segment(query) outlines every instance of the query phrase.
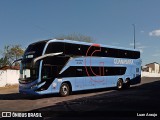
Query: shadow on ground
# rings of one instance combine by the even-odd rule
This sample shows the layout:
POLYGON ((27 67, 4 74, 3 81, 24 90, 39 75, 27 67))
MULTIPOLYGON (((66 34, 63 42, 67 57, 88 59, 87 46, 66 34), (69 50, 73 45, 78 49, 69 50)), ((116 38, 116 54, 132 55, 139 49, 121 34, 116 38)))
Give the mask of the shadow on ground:
MULTIPOLYGON (((137 113, 154 113, 158 114, 159 117, 160 115, 160 81, 156 81, 154 82, 148 83, 133 87, 131 89, 119 91, 115 91, 108 93, 106 93, 99 95, 77 99, 58 103, 55 105, 33 110, 28 112, 41 112, 43 116, 44 116, 48 117, 45 119, 53 119, 51 118, 57 119, 61 119, 66 118, 71 119, 69 118, 80 119, 86 119, 90 118, 94 119, 107 118, 119 118, 126 119, 137 118, 137 113)), ((149 119, 157 119, 157 117, 149 117, 149 119)), ((146 118, 138 117, 138 119, 148 119, 148 117, 146 118)))

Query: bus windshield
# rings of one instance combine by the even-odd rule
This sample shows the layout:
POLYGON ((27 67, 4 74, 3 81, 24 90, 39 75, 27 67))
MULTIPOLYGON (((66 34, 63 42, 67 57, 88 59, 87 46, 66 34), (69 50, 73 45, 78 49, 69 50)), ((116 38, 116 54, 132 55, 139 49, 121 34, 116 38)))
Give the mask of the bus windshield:
POLYGON ((32 66, 32 61, 33 59, 42 55, 44 47, 46 43, 46 41, 41 41, 43 42, 39 42, 29 45, 25 52, 21 63, 20 76, 20 80, 33 80, 37 79, 39 74, 38 75, 39 71, 39 66, 40 62, 39 61, 34 65, 36 66, 32 66))
POLYGON ((45 45, 46 43, 46 41, 42 41, 44 42, 40 42, 29 45, 24 54, 23 59, 31 59, 41 56, 45 45))

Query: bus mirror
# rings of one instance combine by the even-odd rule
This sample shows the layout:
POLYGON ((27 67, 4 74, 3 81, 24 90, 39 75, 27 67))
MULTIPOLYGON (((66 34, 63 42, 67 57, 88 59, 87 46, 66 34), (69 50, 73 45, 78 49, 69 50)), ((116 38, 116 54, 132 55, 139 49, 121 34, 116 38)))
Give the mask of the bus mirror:
POLYGON ((33 67, 37 61, 45 59, 47 57, 57 56, 58 55, 63 54, 63 52, 60 52, 56 53, 52 53, 43 55, 38 57, 34 59, 33 58, 32 65, 33 67))
POLYGON ((11 66, 15 63, 19 61, 22 61, 22 58, 15 60, 11 63, 11 66))

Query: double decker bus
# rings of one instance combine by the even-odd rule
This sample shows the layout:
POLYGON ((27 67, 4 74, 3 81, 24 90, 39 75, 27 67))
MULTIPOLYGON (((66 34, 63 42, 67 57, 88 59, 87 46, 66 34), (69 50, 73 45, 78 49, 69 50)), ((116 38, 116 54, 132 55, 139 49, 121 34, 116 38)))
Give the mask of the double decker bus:
POLYGON ((21 61, 20 73, 19 84, 19 91, 20 93, 41 95, 45 94, 58 93, 62 96, 67 96, 73 91, 88 90, 95 89, 112 87, 116 87, 119 89, 128 88, 132 85, 137 84, 141 82, 141 64, 140 53, 138 50, 115 47, 99 44, 82 42, 69 40, 65 40, 49 39, 51 40, 46 40, 33 43, 29 45, 25 52, 21 61))

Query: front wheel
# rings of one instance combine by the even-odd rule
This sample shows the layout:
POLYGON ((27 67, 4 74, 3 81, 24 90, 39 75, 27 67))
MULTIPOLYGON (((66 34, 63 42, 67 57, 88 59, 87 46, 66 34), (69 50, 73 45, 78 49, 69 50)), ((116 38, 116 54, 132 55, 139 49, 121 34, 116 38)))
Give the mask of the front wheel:
POLYGON ((64 97, 69 95, 70 89, 68 84, 67 83, 63 83, 60 88, 60 96, 64 97))
POLYGON ((120 90, 123 88, 123 80, 121 79, 119 79, 117 83, 117 89, 120 90))

